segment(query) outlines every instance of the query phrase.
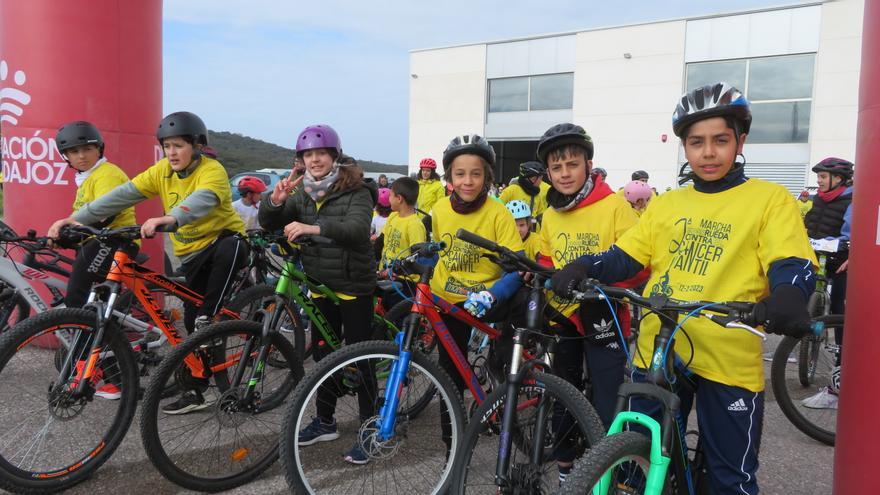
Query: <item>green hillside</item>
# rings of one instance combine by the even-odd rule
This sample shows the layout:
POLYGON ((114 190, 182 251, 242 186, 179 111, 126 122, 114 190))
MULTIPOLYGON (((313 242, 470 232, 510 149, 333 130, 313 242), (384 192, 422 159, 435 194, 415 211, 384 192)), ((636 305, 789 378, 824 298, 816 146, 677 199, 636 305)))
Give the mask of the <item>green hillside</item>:
MULTIPOLYGON (((220 161, 226 168, 230 177, 239 172, 251 171, 263 168, 291 168, 294 150, 239 134, 221 131, 209 131, 209 144, 218 152, 220 161)), ((355 157, 366 172, 392 172, 407 174, 407 165, 394 165, 366 160, 356 155, 355 157)))

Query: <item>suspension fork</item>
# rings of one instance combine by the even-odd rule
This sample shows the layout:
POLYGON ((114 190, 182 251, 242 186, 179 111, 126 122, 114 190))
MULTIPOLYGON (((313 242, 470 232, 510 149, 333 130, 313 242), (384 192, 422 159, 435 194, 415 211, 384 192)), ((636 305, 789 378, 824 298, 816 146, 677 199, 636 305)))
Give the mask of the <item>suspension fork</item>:
MULTIPOLYGON (((107 322, 112 315, 120 289, 120 283, 109 281, 95 287, 89 296, 87 306, 95 307, 95 333, 92 339, 85 341, 90 343, 88 356, 80 379, 74 392, 75 397, 83 394, 96 369, 100 355, 107 322), (101 293, 108 294, 106 303, 97 296, 101 293)), ((62 368, 62 373, 69 371, 73 364, 71 351, 65 364, 62 368)), ((79 336, 74 340, 78 341, 81 339, 82 331, 79 336)), ((72 350, 76 350, 76 342, 72 350)), ((61 377, 68 376, 63 373, 61 377)))
MULTIPOLYGON (((241 400, 246 404, 253 400, 256 386, 260 383, 271 344, 272 329, 276 328, 282 316, 285 298, 276 294, 275 299, 275 310, 269 314, 265 314, 265 310, 259 310, 264 312, 263 316, 259 350, 256 358, 255 365, 251 371, 245 392, 241 400)), ((239 363, 236 368, 231 387, 237 387, 242 381, 249 357, 253 349, 253 339, 247 339, 244 344, 239 363)))
POLYGON ((386 384, 384 402, 379 412, 379 427, 378 440, 383 441, 390 440, 394 434, 397 412, 402 388, 412 357, 412 338, 419 323, 420 313, 415 312, 408 314, 403 326, 405 330, 394 336, 398 347, 399 358, 393 361, 386 384))

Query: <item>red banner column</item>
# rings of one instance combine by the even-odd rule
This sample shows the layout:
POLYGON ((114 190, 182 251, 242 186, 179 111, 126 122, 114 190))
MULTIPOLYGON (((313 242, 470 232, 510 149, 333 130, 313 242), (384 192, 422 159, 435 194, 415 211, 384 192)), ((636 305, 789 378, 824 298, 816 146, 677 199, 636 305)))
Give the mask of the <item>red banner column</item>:
POLYGON ((877 330, 877 302, 880 297, 880 285, 877 276, 880 271, 880 190, 877 186, 880 182, 880 91, 880 0, 866 0, 865 5, 860 84, 855 185, 853 208, 852 242, 847 289, 846 328, 843 345, 845 352, 842 370, 834 468, 834 494, 848 494, 870 492, 877 487, 875 468, 880 464, 880 451, 874 447, 880 443, 880 422, 877 418, 880 410, 880 395, 876 378, 880 335, 877 330))
MULTIPOLYGON (((21 234, 31 228, 43 235, 52 221, 70 214, 75 192, 74 170, 69 168, 55 147, 54 136, 61 124, 75 120, 89 120, 100 129, 106 142, 105 154, 109 160, 121 166, 131 177, 156 161, 159 150, 154 133, 161 116, 162 102, 162 0, 26 0, 0 0, 0 133, 2 137, 2 169, 4 177, 4 221, 21 234)), ((162 267, 162 245, 157 239, 146 247, 156 267, 162 267)), ((139 221, 160 213, 157 202, 137 210, 139 221)))

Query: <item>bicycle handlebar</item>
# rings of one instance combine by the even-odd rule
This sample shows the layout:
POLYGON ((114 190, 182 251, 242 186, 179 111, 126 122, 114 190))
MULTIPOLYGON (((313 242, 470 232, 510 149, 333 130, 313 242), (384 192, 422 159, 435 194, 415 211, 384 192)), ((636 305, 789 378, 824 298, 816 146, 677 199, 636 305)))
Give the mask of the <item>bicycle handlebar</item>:
POLYGON ((553 274, 556 270, 540 265, 535 261, 530 259, 523 254, 515 252, 508 248, 464 229, 458 229, 455 236, 464 241, 495 253, 499 255, 502 259, 497 261, 503 262, 508 261, 515 265, 519 270, 549 276, 553 274))

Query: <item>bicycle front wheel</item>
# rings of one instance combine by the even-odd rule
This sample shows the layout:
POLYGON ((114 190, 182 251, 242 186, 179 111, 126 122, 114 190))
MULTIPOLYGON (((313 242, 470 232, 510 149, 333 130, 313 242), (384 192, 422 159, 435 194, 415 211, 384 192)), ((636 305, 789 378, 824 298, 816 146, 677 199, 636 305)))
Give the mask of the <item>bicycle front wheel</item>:
POLYGON ((270 466, 278 458, 278 444, 284 408, 280 406, 304 372, 294 347, 276 332, 269 335, 270 352, 279 352, 290 366, 283 368, 262 365, 257 359, 262 342, 262 324, 248 321, 225 321, 203 328, 174 349, 161 363, 149 384, 142 404, 141 433, 145 449, 152 463, 170 481, 192 490, 212 492, 231 489, 250 481, 270 466), (193 372, 190 363, 194 360, 198 361, 211 378, 202 378, 193 372), (252 398, 246 399, 245 394, 254 369, 257 382, 252 398), (173 383, 183 394, 169 398, 163 392, 173 383))
POLYGON ((648 491, 646 485, 647 476, 650 469, 650 440, 643 434, 631 431, 625 431, 606 437, 597 444, 582 458, 576 463, 571 473, 560 488, 559 495, 580 495, 591 493, 622 495, 647 494, 652 493, 659 494, 668 492, 668 484, 655 491, 648 491), (600 480, 606 473, 610 474, 609 482, 604 491, 597 490, 600 480))
MULTIPOLYGON (((292 344, 299 354, 299 361, 304 362, 307 354, 306 343, 306 333, 298 308, 286 299, 283 304, 279 305, 274 287, 266 284, 258 284, 239 293, 227 305, 228 309, 238 313, 241 319, 262 322, 261 310, 266 311, 266 315, 272 319, 275 312, 281 312, 278 316, 275 330, 292 344)), ((276 367, 287 367, 287 363, 279 352, 272 352, 267 359, 267 364, 276 367)))
POLYGON ((40 493, 66 489, 85 479, 107 461, 122 441, 134 416, 138 392, 137 366, 127 342, 111 321, 107 323, 93 374, 81 395, 76 392, 95 336, 96 312, 82 309, 57 309, 30 318, 5 334, 0 341, 0 396, 7 402, 0 410, 0 487, 13 492, 40 493))
POLYGON ((834 333, 843 329, 844 319, 842 315, 831 315, 817 318, 825 322, 826 326, 821 336, 800 339, 785 337, 780 343, 775 351, 771 366, 771 385, 779 407, 792 424, 808 436, 828 445, 834 445, 836 436, 837 410, 836 396, 832 392, 832 373, 837 361, 837 353, 841 351, 835 342, 834 333), (806 366, 809 370, 805 384, 803 370, 806 366), (801 350, 805 347, 809 349, 804 358, 801 350), (806 364, 802 359, 808 359, 806 364))
POLYGON ((604 429, 600 419, 589 401, 571 384, 556 376, 536 372, 525 381, 518 390, 515 418, 510 432, 511 447, 508 453, 510 465, 502 488, 495 484, 496 464, 499 457, 499 438, 507 395, 507 386, 498 387, 477 409, 466 429, 453 476, 455 493, 487 494, 504 493, 551 493, 558 485, 558 461, 569 463, 580 457, 604 437, 604 429), (534 444, 539 432, 544 439, 540 448, 534 444), (536 454, 541 456, 540 463, 533 463, 531 457, 536 454))
POLYGON ((371 341, 348 345, 321 360, 295 390, 285 417, 280 450, 288 484, 297 493, 337 493, 382 494, 400 491, 411 493, 437 493, 443 488, 451 473, 453 456, 459 447, 463 421, 461 396, 446 373, 436 364, 418 352, 414 352, 404 380, 392 438, 380 440, 377 430, 377 415, 384 403, 384 390, 387 374, 376 373, 398 359, 399 352, 396 345, 388 342, 371 341), (432 405, 416 417, 404 414, 414 400, 421 398, 428 387, 436 389, 432 405), (314 428, 321 416, 328 425, 316 436, 314 428), (323 446, 313 444, 333 441, 323 446))

